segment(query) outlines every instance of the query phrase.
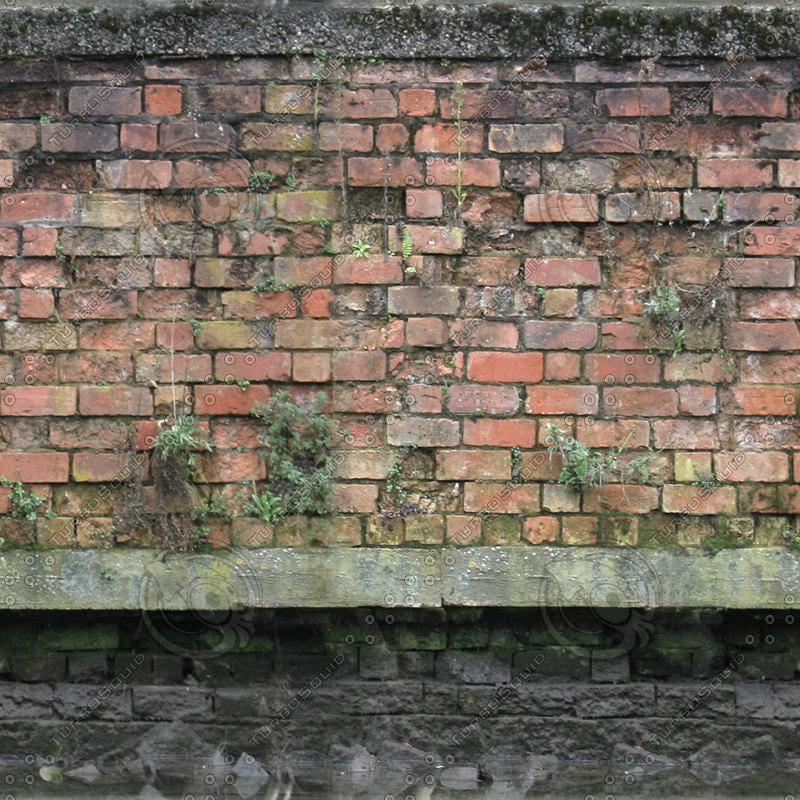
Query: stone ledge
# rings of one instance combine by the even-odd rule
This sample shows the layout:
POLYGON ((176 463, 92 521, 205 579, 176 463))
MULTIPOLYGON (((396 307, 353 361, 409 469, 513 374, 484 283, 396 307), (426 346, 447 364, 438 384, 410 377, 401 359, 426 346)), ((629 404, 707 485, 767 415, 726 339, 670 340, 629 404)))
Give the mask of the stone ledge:
POLYGON ((164 554, 152 550, 8 551, 0 553, 1 603, 8 609, 198 610, 228 608, 270 608, 435 607, 439 606, 717 608, 789 609, 800 603, 800 554, 780 548, 754 548, 714 551, 616 548, 536 547, 291 549, 238 550, 199 554, 164 554))
POLYGON ((732 54, 775 57, 800 56, 800 29, 789 9, 782 6, 743 9, 697 2, 695 7, 675 7, 667 9, 602 8, 600 3, 578 7, 518 4, 394 5, 379 4, 372 8, 302 3, 275 5, 242 2, 214 4, 134 5, 117 1, 107 6, 71 8, 51 3, 32 8, 12 7, 0 12, 0 52, 6 57, 84 56, 177 55, 183 56, 311 54, 315 51, 341 52, 352 58, 451 58, 530 59, 538 55, 555 61, 583 57, 718 57, 732 54))

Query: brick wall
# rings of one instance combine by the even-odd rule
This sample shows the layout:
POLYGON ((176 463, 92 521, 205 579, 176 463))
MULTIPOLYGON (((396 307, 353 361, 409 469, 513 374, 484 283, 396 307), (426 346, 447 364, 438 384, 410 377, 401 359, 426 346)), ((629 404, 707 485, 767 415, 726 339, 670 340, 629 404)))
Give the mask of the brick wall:
POLYGON ((6 542, 86 546, 154 543, 146 527, 131 536, 114 532, 123 478, 136 463, 149 496, 148 439, 174 406, 207 426, 216 451, 200 457, 200 490, 239 511, 241 483, 266 477, 250 408, 285 387, 303 404, 322 389, 337 429, 336 512, 327 522, 286 519, 271 529, 252 518, 210 519, 211 544, 301 545, 312 527, 331 545, 484 543, 780 545, 794 534, 800 496, 793 484, 799 469, 795 382, 800 356, 795 270, 800 244, 795 216, 800 130, 796 61, 732 57, 716 60, 546 61, 361 60, 319 56, 6 62, 0 128, 0 308, 1 330, 0 473, 42 494, 55 515, 30 526, 3 519, 6 542), (550 421, 596 450, 624 446, 623 460, 654 453, 649 478, 575 493, 558 484, 561 457, 547 454, 550 421), (676 333, 644 312, 657 286, 670 286, 681 300, 676 333), (415 513, 399 513, 385 482, 397 463, 415 513), (271 172, 269 186, 255 186, 253 175, 271 172))
MULTIPOLYGON (((17 754, 16 767, 26 753, 59 753, 64 769, 91 762, 108 775, 142 750, 167 723, 185 723, 166 750, 175 761, 192 756, 198 741, 238 754, 243 749, 273 766, 282 753, 299 771, 343 755, 342 746, 358 744, 384 759, 390 742, 407 742, 448 762, 473 764, 493 752, 550 754, 564 761, 584 758, 608 764, 621 747, 685 760, 696 750, 733 735, 749 759, 766 745, 758 737, 771 737, 774 758, 792 758, 796 750, 800 693, 795 678, 798 648, 795 617, 767 612, 641 612, 555 609, 532 609, 386 609, 245 611, 242 616, 222 614, 214 625, 208 616, 154 612, 144 614, 8 612, 8 637, 0 663, 0 749, 17 754)), ((717 767, 737 763, 738 748, 716 757, 717 767)), ((133 779, 141 767, 131 763, 126 778, 133 779)))

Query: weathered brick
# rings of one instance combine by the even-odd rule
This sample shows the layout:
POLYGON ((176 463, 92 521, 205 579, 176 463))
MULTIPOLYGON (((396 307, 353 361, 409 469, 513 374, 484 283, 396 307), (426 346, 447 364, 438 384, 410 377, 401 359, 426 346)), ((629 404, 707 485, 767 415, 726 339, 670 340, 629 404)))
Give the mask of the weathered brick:
POLYGON ((613 117, 654 116, 667 116, 670 112, 670 97, 669 90, 665 87, 649 87, 647 88, 623 88, 603 89, 596 92, 595 103, 600 112, 613 117))
POLYGON ((472 352, 468 357, 467 375, 470 380, 493 383, 535 383, 541 381, 543 376, 543 354, 536 353, 472 352))
POLYGON ((562 125, 550 124, 531 124, 529 125, 494 125, 490 126, 488 137, 489 150, 493 152, 506 153, 558 152, 562 150, 564 142, 564 131, 562 125))
POLYGON ((696 515, 731 514, 736 513, 736 489, 732 487, 721 486, 713 489, 695 486, 668 484, 663 487, 662 494, 662 509, 668 513, 677 513, 684 512, 696 515))
POLYGON ((83 117, 102 116, 132 116, 140 113, 142 104, 141 96, 142 90, 138 87, 106 86, 83 86, 73 87, 69 90, 68 103, 68 109, 71 114, 79 114, 83 117))
POLYGON ((762 88, 758 87, 723 87, 714 90, 712 108, 714 113, 721 116, 734 117, 738 116, 747 117, 785 117, 787 113, 787 91, 762 88))
POLYGON ((732 350, 763 351, 788 350, 800 350, 800 336, 795 322, 734 322, 728 324, 725 331, 725 345, 732 350))
POLYGON ((673 389, 624 387, 604 388, 603 399, 604 406, 610 411, 621 416, 675 416, 678 412, 678 393, 673 389))
POLYGON ((546 415, 566 414, 593 415, 598 414, 598 393, 595 386, 569 386, 543 385, 527 387, 525 409, 527 413, 546 415))
POLYGON ((524 324, 524 343, 526 348, 533 349, 562 349, 573 350, 590 349, 594 347, 597 341, 597 326, 590 322, 564 322, 531 320, 524 324))
POLYGON ((76 414, 76 391, 74 387, 38 386, 30 386, 22 385, 5 389, 0 395, 0 415, 7 416, 70 416, 76 414))
POLYGON ((510 455, 508 451, 488 450, 477 450, 461 449, 459 450, 439 450, 436 455, 437 471, 437 478, 441 480, 510 480, 510 455))
POLYGON ((500 386, 487 386, 456 385, 448 387, 447 396, 447 407, 450 412, 456 414, 487 415, 494 415, 511 414, 517 411, 519 406, 519 396, 517 388, 500 386))
POLYGON ((594 286, 600 284, 601 276, 599 260, 595 258, 549 258, 525 259, 525 275, 527 283, 540 286, 594 286))

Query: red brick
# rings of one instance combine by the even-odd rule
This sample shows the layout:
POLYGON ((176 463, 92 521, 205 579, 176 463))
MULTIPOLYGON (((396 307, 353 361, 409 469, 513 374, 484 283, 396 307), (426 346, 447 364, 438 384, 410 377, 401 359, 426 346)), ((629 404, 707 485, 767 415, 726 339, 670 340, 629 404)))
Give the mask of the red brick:
POLYGON ((694 385, 685 385, 678 387, 679 397, 679 407, 681 412, 694 416, 709 416, 717 413, 717 405, 716 390, 714 386, 694 385))
POLYGON ((595 122, 588 124, 573 124, 565 126, 565 144, 572 153, 638 153, 640 149, 640 129, 638 125, 618 123, 610 123, 600 124, 595 122))
MULTIPOLYGON (((74 482, 106 482, 116 480, 120 480, 131 471, 130 456, 117 453, 77 453, 73 455, 72 476, 74 482)), ((146 467, 139 471, 146 476, 146 467)))
POLYGON ((481 382, 498 383, 535 383, 541 381, 543 376, 543 355, 538 353, 471 352, 468 357, 467 375, 470 380, 481 382))
MULTIPOLYGON (((260 86, 240 86, 223 84, 219 85, 206 85, 191 87, 189 101, 190 107, 201 113, 206 113, 208 108, 214 108, 217 113, 228 114, 254 114, 260 112, 262 104, 261 91, 260 86)), ((264 103, 264 109, 270 111, 270 100, 277 99, 270 96, 270 89, 274 92, 280 88, 293 89, 294 87, 274 87, 267 87, 267 97, 264 103)), ((310 99, 311 91, 306 87, 310 99)))
POLYGON ((540 516, 534 517, 525 517, 524 524, 523 538, 535 545, 538 544, 557 542, 560 534, 560 526, 558 517, 540 516))
POLYGON ((401 152, 406 150, 409 142, 409 133, 405 125, 398 123, 384 123, 379 126, 376 135, 376 148, 381 152, 401 152))
MULTIPOLYGON (((752 159, 732 159, 719 159, 697 160, 697 185, 701 187, 722 188, 740 188, 763 187, 772 186, 773 169, 771 161, 752 159)), ((780 185, 790 185, 780 181, 780 185)))
POLYGON ((654 423, 654 443, 657 448, 662 448, 679 450, 684 449, 713 449, 719 447, 719 441, 716 423, 712 421, 675 419, 676 420, 659 420, 654 423))
POLYGON ((0 413, 4 416, 70 416, 76 414, 76 391, 74 387, 38 386, 26 386, 23 385, 5 389, 0 400, 0 413))
POLYGON ((510 480, 510 452, 500 450, 478 450, 460 449, 458 450, 439 450, 436 455, 437 465, 436 476, 438 480, 510 480))
POLYGON ((384 353, 379 351, 373 352, 354 351, 350 352, 337 352, 332 354, 332 373, 334 381, 362 381, 382 380, 386 374, 386 357, 384 353))
POLYGON ((141 87, 112 87, 107 86, 84 86, 74 87, 69 90, 68 109, 71 114, 83 116, 132 116, 141 113, 141 87))
POLYGON ((524 324, 524 343, 526 348, 536 350, 543 349, 547 350, 551 349, 568 350, 593 349, 597 341, 597 325, 590 322, 563 322, 530 320, 524 324))
POLYGON ((650 192, 645 194, 629 193, 610 194, 606 198, 605 216, 608 221, 615 222, 648 222, 676 220, 680 218, 681 210, 680 194, 676 192, 650 192))
POLYGON ((601 280, 600 264, 598 258, 539 258, 525 260, 525 279, 528 284, 543 286, 595 286, 600 284, 601 280))
POLYGON ((211 356, 207 354, 199 355, 193 355, 178 353, 165 357, 160 354, 140 354, 136 356, 136 376, 138 381, 145 382, 169 383, 173 381, 180 383, 205 382, 212 382, 211 356))
MULTIPOLYGON (((461 164, 461 186, 500 187, 500 160, 491 158, 464 158, 461 164)), ((453 158, 429 160, 433 157, 426 158, 427 176, 426 183, 447 186, 456 186, 458 182, 458 165, 453 158)))
POLYGON ((451 413, 460 414, 501 415, 517 412, 519 406, 519 399, 518 390, 512 387, 490 386, 452 385, 447 392, 447 408, 451 413))
POLYGON ((250 172, 250 165, 248 161, 241 159, 195 159, 175 161, 173 182, 177 188, 205 189, 203 188, 248 187, 250 172))
POLYGON ((393 187, 421 186, 423 182, 422 168, 419 162, 412 158, 397 156, 391 156, 383 158, 372 158, 352 157, 348 159, 348 178, 350 186, 364 186, 383 187, 385 178, 388 173, 387 185, 393 187))
POLYGON ((20 481, 24 483, 66 483, 69 479, 69 457, 67 453, 0 452, 0 475, 12 481, 20 481))
POLYGON ((58 308, 60 316, 71 319, 124 319, 135 316, 137 312, 137 292, 131 291, 108 292, 104 295, 94 290, 82 290, 62 289, 59 294, 58 308))
POLYGON ((454 315, 458 312, 459 304, 459 289, 455 287, 394 286, 388 289, 388 310, 390 314, 415 315, 425 314, 454 315))
MULTIPOLYGON (((790 159, 778 159, 778 185, 795 188, 800 187, 800 160, 790 159)), ((768 185, 771 184, 771 168, 770 171, 770 180, 768 185)))
POLYGON ((477 419, 464 421, 464 428, 463 441, 465 445, 533 448, 536 444, 536 421, 532 419, 477 419))
POLYGON ((397 116, 397 102, 391 92, 386 89, 359 89, 355 90, 344 90, 341 96, 334 96, 325 104, 328 111, 344 118, 393 118, 397 116))
POLYGON ((593 222, 599 219, 597 194, 552 193, 526 195, 524 202, 524 218, 526 222, 538 223, 547 222, 593 222))
POLYGON ((459 140, 462 153, 480 153, 483 147, 483 126, 468 125, 463 128, 460 135, 456 124, 423 124, 414 135, 414 150, 418 153, 430 152, 435 153, 457 153, 459 149, 459 140))
POLYGON ((85 416, 150 416, 153 412, 153 398, 149 389, 141 387, 123 386, 99 387, 84 386, 79 388, 79 395, 80 413, 85 416))
POLYGON ((527 514, 539 512, 540 507, 539 488, 538 484, 529 485, 521 484, 513 485, 506 483, 479 483, 467 482, 464 486, 464 512, 478 512, 516 514, 527 514))
POLYGON ((120 131, 120 145, 122 149, 132 151, 153 152, 158 149, 158 126, 154 124, 128 123, 122 123, 120 131))
MULTIPOLYGON (((754 125, 750 123, 702 123, 692 124, 675 119, 672 123, 648 123, 645 127, 645 149, 651 151, 673 151, 706 157, 750 156, 754 149, 754 125)), ((764 144, 767 137, 759 141, 760 146, 772 146, 764 144)))
POLYGON ((794 260, 786 258, 741 258, 726 262, 726 271, 731 274, 727 281, 728 285, 735 287, 758 287, 777 288, 794 286, 795 282, 794 271, 794 260))
MULTIPOLYGON (((410 225, 405 228, 411 235, 414 253, 421 254, 457 254, 461 252, 463 245, 463 230, 458 227, 448 227, 429 225, 410 225)), ((396 252, 400 250, 402 246, 401 238, 397 229, 393 227, 389 229, 389 247, 396 252)))
POLYGON ((180 115, 182 108, 182 87, 177 85, 159 85, 145 87, 145 93, 144 97, 145 107, 145 113, 149 114, 166 116, 171 115, 180 115))
POLYGON ((635 485, 606 485, 601 487, 590 487, 585 490, 583 497, 583 510, 592 513, 602 512, 607 510, 618 511, 634 514, 647 514, 659 507, 658 490, 654 487, 635 485))
MULTIPOLYGON (((740 505, 740 511, 752 513, 795 514, 800 512, 800 492, 796 486, 764 486, 755 485, 740 487, 739 493, 740 505)), ((734 468, 732 463, 728 470, 734 468)))
POLYGON ((318 382, 320 383, 329 381, 331 377, 331 353, 310 352, 308 353, 295 353, 293 357, 293 369, 292 376, 294 381, 299 382, 318 382))
POLYGON ((417 347, 435 347, 446 343, 449 335, 447 324, 444 320, 436 317, 426 317, 422 318, 409 318, 406 324, 406 340, 409 345, 417 347))
POLYGON ((88 321, 80 324, 79 336, 81 349, 127 351, 141 349, 146 349, 153 346, 155 337, 155 323, 142 321, 125 321, 108 323, 88 321))
POLYGON ((281 352, 257 353, 249 352, 245 353, 235 352, 219 353, 215 354, 214 376, 217 380, 226 383, 242 380, 255 381, 290 381, 291 369, 291 354, 281 352))
POLYGON ((795 383, 797 374, 800 370, 800 355, 750 355, 742 361, 740 380, 745 383, 795 383))
POLYGON ((334 284, 390 284, 403 283, 403 265, 401 257, 386 257, 382 255, 371 255, 364 257, 357 257, 350 255, 337 259, 334 275, 334 284))
POLYGON ((174 259, 156 258, 154 261, 154 286, 176 288, 191 286, 191 266, 188 259, 174 259))
POLYGON ((481 537, 481 520, 479 516, 473 515, 468 515, 449 514, 446 518, 446 542, 461 545, 479 542, 481 537))
POLYGON ((266 403, 270 397, 270 389, 263 385, 250 385, 243 389, 237 386, 198 386, 194 387, 195 402, 194 407, 195 413, 206 415, 235 415, 248 416, 253 407, 259 403, 266 403))
POLYGON ((37 126, 34 124, 10 122, 0 122, 0 151, 13 152, 18 152, 28 150, 36 146, 37 142, 37 126))
POLYGON ((634 383, 658 383, 660 379, 660 359, 656 356, 609 354, 587 354, 585 358, 586 370, 586 379, 593 382, 610 384, 617 383, 623 383, 627 385, 634 383))
POLYGON ((775 386, 739 386, 731 388, 731 409, 729 413, 752 416, 775 415, 783 416, 794 414, 796 409, 796 395, 794 389, 775 386))
POLYGON ((581 371, 580 360, 580 355, 576 353, 547 353, 545 357, 545 379, 549 381, 568 381, 580 378, 581 371))
POLYGON ((715 89, 713 96, 713 112, 721 116, 732 117, 787 117, 787 91, 783 91, 758 87, 726 87, 715 89))
POLYGON ((431 189, 408 189, 406 192, 406 213, 409 218, 437 218, 442 216, 443 206, 442 191, 431 189))
POLYGON ((734 322, 728 324, 725 333, 725 345, 732 350, 761 351, 792 350, 800 350, 800 336, 795 322, 734 322))
POLYGON ((562 150, 564 141, 564 131, 562 125, 550 124, 532 124, 528 125, 492 125, 489 130, 488 145, 490 151, 504 153, 558 152, 562 150))
POLYGON ((212 454, 202 453, 198 454, 198 482, 213 483, 225 483, 260 480, 265 477, 266 470, 265 465, 258 452, 252 451, 237 452, 220 450, 212 454))
POLYGON ((604 391, 603 400, 607 413, 623 416, 675 416, 678 412, 678 394, 674 389, 644 388, 629 387, 631 388, 615 387, 604 391))
POLYGON ((69 194, 34 192, 22 192, 6 196, 13 199, 14 203, 4 202, 0 206, 0 222, 45 223, 49 224, 74 222, 77 204, 76 196, 69 194))
POLYGON ((228 152, 235 141, 235 135, 233 130, 230 126, 218 122, 174 121, 159 125, 159 145, 162 149, 173 153, 194 152, 228 152))
POLYGON ((20 318, 32 318, 45 319, 50 317, 54 314, 55 306, 54 298, 52 290, 46 289, 18 289, 19 305, 19 309, 18 313, 20 318))
POLYGON ((787 453, 766 453, 748 452, 744 453, 738 452, 719 452, 714 454, 714 466, 716 478, 736 482, 756 481, 761 482, 783 482, 789 480, 789 462, 787 453))
POLYGON ((110 383, 129 382, 134 373, 132 356, 128 353, 97 351, 77 351, 70 353, 63 353, 56 356, 59 376, 62 382, 71 382, 78 375, 83 382, 103 382, 110 383))
POLYGON ((595 104, 600 112, 614 117, 653 116, 667 116, 670 112, 670 99, 669 90, 664 87, 651 87, 647 88, 619 88, 605 89, 597 91, 595 97, 595 104))
POLYGON ((301 292, 301 313, 303 317, 320 318, 329 318, 331 315, 331 305, 333 298, 332 293, 326 289, 317 289, 317 290, 301 292))
MULTIPOLYGON (((22 248, 22 255, 25 256, 51 257, 56 255, 55 247, 58 236, 58 230, 51 228, 28 227, 23 229, 22 234, 23 243, 22 248)), ((15 237, 13 242, 14 248, 14 253, 1 253, 5 255, 16 255, 16 239, 15 237)))
POLYGON ((320 143, 320 149, 324 150, 348 152, 371 152, 373 145, 373 128, 369 125, 353 123, 342 123, 338 125, 334 123, 321 123, 319 127, 320 143))
POLYGON ((747 255, 782 255, 790 257, 800 255, 800 229, 792 227, 776 227, 772 226, 762 227, 756 226, 748 229, 744 236, 745 247, 743 252, 747 255))
POLYGON ((577 440, 591 448, 618 447, 624 442, 627 449, 649 447, 649 423, 645 420, 613 420, 587 419, 585 424, 578 424, 576 434, 577 440))
POLYGON ((458 320, 450 325, 450 337, 458 347, 466 346, 474 348, 501 349, 516 349, 518 345, 518 332, 515 324, 502 322, 487 322, 481 318, 477 317, 469 320, 458 320))
POLYGON ((736 488, 723 486, 711 490, 696 486, 667 484, 662 489, 662 509, 668 513, 684 512, 695 515, 732 514, 736 513, 736 488))
POLYGON ((222 293, 221 299, 225 309, 225 316, 237 319, 259 319, 266 317, 279 316, 283 319, 296 317, 296 311, 292 293, 288 291, 274 292, 231 291, 222 293))
POLYGON ((370 513, 378 511, 378 486, 371 484, 334 484, 333 489, 333 501, 336 508, 342 513, 370 513))
POLYGON ((594 415, 598 413, 598 393, 595 386, 571 386, 541 385, 527 387, 526 405, 525 409, 527 413, 541 415, 573 414, 582 415, 594 415))
POLYGON ((434 114, 436 102, 436 92, 432 89, 426 89, 413 88, 409 89, 402 89, 399 93, 399 111, 401 115, 412 116, 431 116, 434 114))
MULTIPOLYGON (((515 93, 489 90, 485 88, 465 90, 462 95, 460 105, 455 103, 451 94, 446 94, 441 97, 440 104, 440 116, 444 119, 455 119, 460 117, 465 124, 472 124, 474 120, 513 118, 515 114, 515 93)), ((528 118, 538 116, 525 110, 520 112, 520 116, 528 118)))
POLYGON ((168 323, 164 322, 157 323, 156 346, 177 350, 185 350, 191 348, 194 344, 194 337, 191 323, 185 322, 168 323))
MULTIPOLYGON (((17 231, 11 228, 0 229, 0 256, 16 256, 18 253, 18 235, 17 231)), ((44 230, 42 229, 26 229, 22 232, 24 236, 25 230, 44 230)))
POLYGON ((395 419, 391 426, 387 426, 387 435, 388 443, 395 446, 438 447, 458 447, 460 438, 459 425, 457 421, 447 419, 412 416, 395 419))
POLYGON ((118 126, 106 124, 88 124, 79 123, 70 125, 48 124, 41 125, 41 134, 42 150, 46 152, 63 152, 82 153, 109 152, 117 149, 119 144, 118 126))

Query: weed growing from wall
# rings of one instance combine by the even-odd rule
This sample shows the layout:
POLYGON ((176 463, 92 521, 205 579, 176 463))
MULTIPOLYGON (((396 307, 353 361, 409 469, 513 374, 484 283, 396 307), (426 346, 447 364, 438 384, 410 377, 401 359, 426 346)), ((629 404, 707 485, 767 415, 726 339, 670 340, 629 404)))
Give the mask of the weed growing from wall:
POLYGON ((331 512, 330 465, 334 442, 334 427, 331 419, 320 413, 326 399, 325 393, 319 393, 311 405, 305 408, 298 406, 288 391, 280 390, 266 403, 259 404, 250 412, 263 423, 261 441, 264 446, 267 475, 264 494, 258 495, 258 500, 250 499, 251 508, 261 517, 264 513, 277 519, 283 508, 292 508, 297 514, 322 515, 331 512), (280 507, 275 505, 275 498, 280 499, 280 507))

